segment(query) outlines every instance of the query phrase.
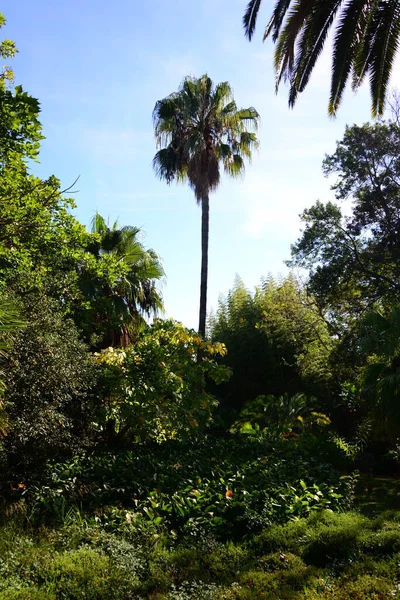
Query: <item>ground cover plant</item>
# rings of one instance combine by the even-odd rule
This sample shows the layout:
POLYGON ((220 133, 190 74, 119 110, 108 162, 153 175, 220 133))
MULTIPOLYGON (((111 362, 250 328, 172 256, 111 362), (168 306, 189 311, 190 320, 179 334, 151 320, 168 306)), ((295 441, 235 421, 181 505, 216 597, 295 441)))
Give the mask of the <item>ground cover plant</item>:
POLYGON ((266 436, 255 437, 243 435, 223 438, 209 436, 203 439, 168 443, 161 446, 148 447, 78 456, 68 462, 49 465, 47 473, 38 481, 25 479, 11 493, 13 499, 34 523, 62 519, 67 509, 75 507, 109 527, 116 527, 128 520, 134 523, 162 525, 178 534, 189 532, 196 536, 207 530, 219 538, 237 537, 266 525, 308 515, 314 511, 323 509, 342 510, 351 507, 356 478, 344 475, 329 462, 328 451, 341 455, 334 444, 324 448, 315 436, 294 437, 266 436))
POLYGON ((309 518, 292 521, 284 525, 272 525, 242 541, 221 542, 212 535, 204 533, 199 539, 187 536, 179 540, 160 534, 160 530, 150 526, 139 530, 129 522, 110 533, 98 523, 89 523, 77 512, 66 517, 63 525, 55 529, 45 528, 35 531, 23 529, 15 520, 1 527, 0 598, 49 599, 57 598, 74 599, 80 598, 186 600, 211 599, 215 600, 264 599, 346 599, 352 597, 362 600, 396 597, 399 593, 400 527, 399 512, 385 510, 373 519, 356 512, 337 514, 328 511, 312 513, 309 518))

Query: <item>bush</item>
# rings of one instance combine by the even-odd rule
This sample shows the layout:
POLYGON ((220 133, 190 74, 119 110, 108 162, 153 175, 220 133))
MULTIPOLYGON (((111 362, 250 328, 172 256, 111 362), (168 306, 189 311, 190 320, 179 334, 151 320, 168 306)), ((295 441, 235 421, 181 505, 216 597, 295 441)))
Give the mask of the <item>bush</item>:
POLYGON ((355 481, 351 478, 342 477, 327 464, 317 461, 311 453, 306 439, 258 438, 212 438, 170 443, 153 447, 146 446, 135 451, 105 452, 95 455, 77 457, 69 463, 52 465, 43 484, 27 488, 23 494, 37 518, 62 518, 69 506, 76 505, 97 518, 109 529, 132 526, 136 527, 148 524, 200 537, 206 532, 222 537, 239 536, 275 522, 285 522, 323 509, 342 510, 350 505, 355 481))
POLYGON ((51 458, 66 456, 70 456, 85 444, 93 415, 93 406, 90 392, 95 380, 95 370, 86 346, 80 341, 78 331, 71 320, 63 318, 51 301, 41 298, 37 302, 28 304, 30 324, 15 337, 14 346, 10 353, 5 404, 9 425, 9 432, 5 439, 5 447, 8 453, 9 467, 27 475, 51 458))
POLYGON ((126 440, 137 442, 155 441, 160 442, 170 439, 180 439, 201 434, 211 422, 214 409, 217 404, 216 399, 205 391, 206 377, 212 379, 217 384, 229 378, 230 372, 228 368, 218 365, 213 357, 225 354, 226 350, 222 344, 206 342, 195 332, 172 320, 165 321, 157 320, 153 326, 141 332, 135 344, 123 349, 110 348, 97 355, 97 361, 102 371, 102 386, 104 401, 103 430, 108 442, 112 444, 126 440))
POLYGON ((53 593, 57 599, 74 599, 96 600, 100 598, 115 599, 124 599, 129 589, 128 573, 118 569, 104 554, 88 549, 82 548, 78 550, 55 555, 52 560, 38 568, 37 576, 40 583, 53 593))

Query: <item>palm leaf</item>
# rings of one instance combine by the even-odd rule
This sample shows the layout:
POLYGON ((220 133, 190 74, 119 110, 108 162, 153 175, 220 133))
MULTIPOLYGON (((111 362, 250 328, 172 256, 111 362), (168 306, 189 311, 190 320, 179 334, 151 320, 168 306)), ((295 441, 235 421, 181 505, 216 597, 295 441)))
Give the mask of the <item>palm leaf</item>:
POLYGON ((298 93, 303 91, 308 83, 312 71, 323 48, 331 26, 335 17, 342 0, 333 0, 330 2, 325 0, 321 3, 316 2, 316 9, 309 16, 306 21, 298 43, 297 57, 291 79, 291 87, 289 95, 289 105, 293 107, 298 93))
POLYGON ((305 24, 313 4, 313 0, 296 0, 290 10, 284 27, 280 33, 277 43, 275 53, 274 63, 276 74, 276 87, 277 89, 282 78, 287 81, 291 81, 295 60, 295 44, 297 38, 305 24))
POLYGON ((258 14, 261 3, 262 0, 250 0, 245 13, 243 17, 243 23, 246 35, 251 42, 252 38, 255 30, 257 19, 258 14))
POLYGON ((264 34, 264 41, 272 32, 272 38, 275 43, 279 36, 282 24, 290 5, 292 0, 277 0, 272 16, 264 34))
POLYGON ((365 0, 352 0, 344 9, 342 13, 336 30, 333 51, 333 59, 331 83, 331 90, 328 111, 330 115, 335 115, 340 104, 346 84, 354 62, 356 54, 361 42, 365 25, 362 24, 365 13, 365 0))
POLYGON ((386 2, 380 1, 378 8, 373 12, 377 19, 369 25, 374 28, 375 34, 371 51, 370 74, 370 85, 372 101, 372 115, 375 117, 382 115, 384 108, 387 88, 394 61, 395 56, 398 49, 400 30, 400 8, 398 0, 387 0, 386 2))

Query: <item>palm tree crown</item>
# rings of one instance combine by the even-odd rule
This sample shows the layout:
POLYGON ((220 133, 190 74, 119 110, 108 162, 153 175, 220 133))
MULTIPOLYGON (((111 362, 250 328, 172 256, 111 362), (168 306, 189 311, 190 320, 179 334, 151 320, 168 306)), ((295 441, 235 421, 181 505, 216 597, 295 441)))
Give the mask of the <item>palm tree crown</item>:
MULTIPOLYGON (((100 240, 96 251, 97 255, 112 254, 127 266, 127 273, 123 280, 119 281, 117 287, 112 294, 100 289, 101 294, 105 293, 113 298, 114 311, 121 323, 122 338, 128 338, 129 329, 142 323, 142 315, 150 316, 157 315, 159 311, 164 309, 161 295, 157 288, 157 282, 164 277, 164 272, 159 255, 153 249, 145 249, 139 238, 140 228, 129 226, 120 228, 117 220, 111 227, 100 214, 96 213, 92 221, 92 232, 99 234, 100 240)), ((112 342, 120 333, 114 332, 112 342)))
POLYGON ((207 74, 198 79, 190 77, 185 78, 179 91, 156 103, 153 114, 157 144, 160 148, 153 161, 154 167, 159 177, 169 182, 176 178, 183 180, 187 178, 200 204, 204 196, 217 188, 220 180, 220 162, 230 176, 242 175, 244 168, 244 158, 251 158, 251 151, 259 145, 254 132, 257 128, 259 116, 254 107, 238 110, 233 98, 232 89, 227 81, 214 86, 207 74))
MULTIPOLYGON (((330 99, 328 109, 330 115, 335 115, 340 104, 347 81, 351 75, 353 91, 359 87, 369 75, 372 104, 372 114, 375 118, 383 113, 388 84, 399 42, 400 30, 400 0, 276 0, 275 7, 264 35, 264 39, 271 35, 276 44, 275 57, 276 83, 278 87, 282 78, 290 83, 289 105, 293 106, 299 93, 305 89, 316 62, 323 48, 332 24, 336 20, 336 27, 334 36, 330 99)), ((253 36, 262 0, 250 0, 243 21, 246 34, 250 40, 253 36)))
POLYGON ((226 173, 234 177, 243 173, 246 159, 250 159, 252 150, 259 145, 255 133, 260 117, 254 108, 238 109, 234 100, 232 90, 227 81, 214 86, 212 81, 206 74, 199 78, 186 77, 181 85, 179 91, 156 103, 153 113, 156 141, 159 149, 154 158, 153 165, 158 176, 169 183, 174 180, 187 180, 195 195, 197 201, 202 207, 202 266, 199 332, 204 336, 205 328, 208 257, 208 227, 209 193, 217 188, 220 181, 221 164, 226 173))

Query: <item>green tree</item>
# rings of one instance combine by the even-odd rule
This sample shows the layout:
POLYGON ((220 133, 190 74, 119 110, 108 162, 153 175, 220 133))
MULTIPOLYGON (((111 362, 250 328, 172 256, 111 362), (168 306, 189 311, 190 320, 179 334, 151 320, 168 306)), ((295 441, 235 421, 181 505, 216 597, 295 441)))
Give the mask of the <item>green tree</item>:
MULTIPOLYGON (((0 297, 0 365, 6 361, 8 352, 12 344, 12 336, 20 330, 26 324, 21 318, 20 312, 15 303, 6 297, 0 297)), ((5 374, 2 368, 0 370, 0 397, 5 390, 5 374)))
POLYGON ((338 334, 349 332, 349 324, 377 305, 389 307, 398 302, 400 290, 400 252, 398 242, 398 233, 400 229, 400 163, 398 155, 400 140, 400 127, 390 122, 370 125, 347 127, 343 140, 338 142, 336 152, 325 158, 323 169, 326 175, 337 174, 338 178, 333 188, 338 201, 352 201, 352 212, 344 214, 342 208, 336 203, 329 202, 325 204, 319 202, 303 212, 302 219, 305 225, 302 237, 293 245, 291 266, 307 269, 309 273, 308 290, 317 300, 320 307, 329 312, 331 323, 338 334))
POLYGON ((202 210, 202 224, 201 241, 202 251, 199 324, 199 332, 204 338, 206 325, 208 261, 209 221, 209 194, 218 188, 220 180, 220 165, 222 164, 225 172, 234 177, 242 174, 244 170, 244 158, 251 159, 251 151, 259 145, 254 131, 257 127, 259 116, 254 108, 238 109, 233 99, 232 89, 226 81, 215 86, 207 74, 198 79, 189 77, 184 79, 179 91, 156 103, 153 114, 157 144, 160 149, 156 154, 153 162, 157 175, 169 183, 175 179, 188 181, 202 210))
MULTIPOLYGON (((23 91, 21 85, 13 88, 14 72, 10 66, 5 65, 0 72, 0 169, 4 169, 5 165, 12 163, 15 155, 31 159, 36 157, 39 149, 39 145, 42 138, 41 127, 38 117, 40 109, 38 100, 23 91)), ((14 41, 6 39, 0 42, 0 59, 7 60, 14 57, 17 51, 14 41)), ((4 16, 0 12, 0 29, 7 23, 4 16)))
MULTIPOLYGON (((400 28, 400 6, 398 0, 316 0, 276 0, 273 12, 264 34, 264 39, 271 36, 276 45, 274 65, 275 65, 277 88, 283 78, 290 83, 289 105, 293 107, 299 93, 305 89, 317 60, 323 49, 333 23, 336 23, 332 56, 331 90, 328 109, 330 115, 335 115, 339 106, 349 77, 351 77, 353 90, 358 89, 367 77, 369 77, 372 102, 372 116, 383 114, 388 84, 399 42, 400 28)), ((250 0, 243 18, 246 35, 251 40, 255 30, 258 15, 262 0, 250 0)))
POLYGON ((230 370, 216 362, 215 357, 225 354, 226 350, 222 343, 204 342, 200 335, 171 320, 165 321, 157 320, 152 326, 142 331, 134 344, 123 349, 109 348, 97 355, 97 361, 102 368, 104 405, 103 431, 111 444, 126 438, 135 441, 164 441, 168 439, 181 439, 186 436, 202 433, 211 422, 213 410, 217 404, 215 398, 205 391, 205 377, 209 378, 218 384, 229 378, 230 370), (197 360, 200 352, 201 359, 197 360))
POLYGON ((8 356, 7 375, 7 386, 4 397, 4 403, 8 424, 8 431, 4 441, 8 456, 10 469, 22 470, 26 472, 41 465, 48 459, 61 457, 75 452, 87 442, 95 412, 91 390, 95 383, 95 366, 88 351, 71 319, 66 319, 59 309, 59 304, 42 297, 27 299, 25 310, 30 318, 29 324, 14 336, 13 346, 8 356))
POLYGON ((379 434, 385 439, 394 442, 399 435, 400 427, 400 306, 395 306, 386 315, 381 311, 372 311, 366 314, 362 322, 361 339, 361 350, 367 357, 367 364, 364 371, 364 394, 369 401, 372 411, 375 416, 375 432, 379 434))
POLYGON ((322 396, 326 394, 332 378, 329 361, 330 355, 334 346, 325 321, 312 298, 308 296, 296 280, 291 275, 279 283, 270 277, 262 281, 253 294, 247 290, 240 279, 236 280, 233 288, 225 299, 221 297, 217 313, 210 320, 211 339, 222 341, 226 345, 228 352, 222 362, 232 368, 233 375, 230 381, 221 386, 221 394, 228 405, 237 408, 261 395, 269 395, 280 396, 286 393, 292 394, 304 392, 322 396))
POLYGON ((129 332, 143 324, 143 315, 156 316, 163 307, 162 297, 156 285, 159 280, 164 276, 164 271, 159 257, 153 249, 145 249, 139 238, 141 230, 135 227, 127 226, 120 228, 117 221, 110 227, 102 216, 96 213, 92 222, 92 232, 101 236, 98 245, 93 247, 93 251, 100 257, 106 255, 115 257, 117 261, 125 264, 126 272, 124 278, 117 282, 118 289, 99 290, 101 294, 105 294, 114 300, 114 314, 120 317, 121 324, 118 330, 110 330, 109 334, 102 343, 106 345, 127 345, 129 341, 129 332))

